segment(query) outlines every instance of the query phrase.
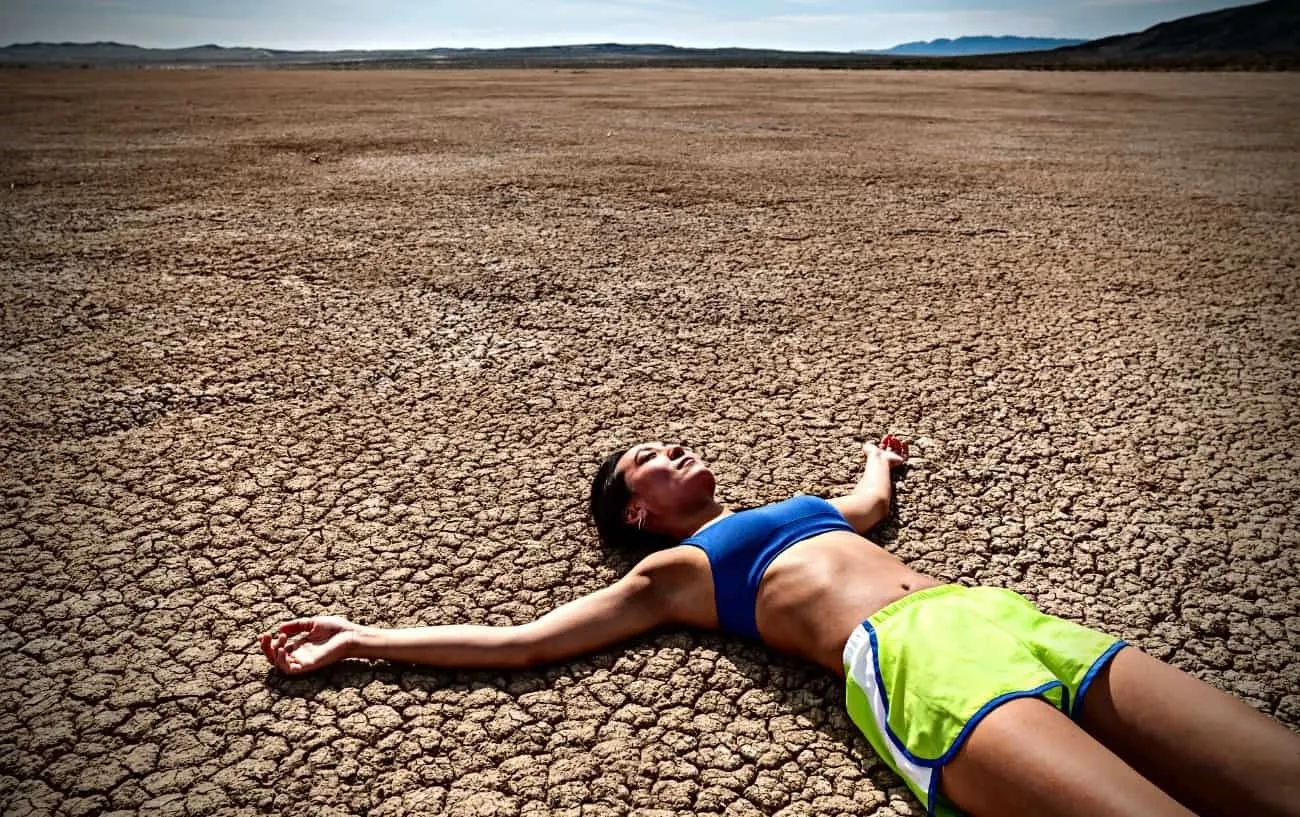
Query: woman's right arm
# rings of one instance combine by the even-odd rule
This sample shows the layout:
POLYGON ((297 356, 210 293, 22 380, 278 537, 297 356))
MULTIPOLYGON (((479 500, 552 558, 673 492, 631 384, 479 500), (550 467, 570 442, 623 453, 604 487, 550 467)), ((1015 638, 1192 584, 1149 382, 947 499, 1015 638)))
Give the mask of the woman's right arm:
POLYGON ((296 674, 315 670, 346 658, 361 658, 444 667, 469 668, 521 668, 568 659, 606 647, 674 621, 672 605, 673 575, 681 569, 667 551, 650 555, 617 583, 564 605, 527 624, 515 626, 448 625, 392 629, 361 626, 335 616, 291 620, 258 637, 265 657, 284 673, 296 674))

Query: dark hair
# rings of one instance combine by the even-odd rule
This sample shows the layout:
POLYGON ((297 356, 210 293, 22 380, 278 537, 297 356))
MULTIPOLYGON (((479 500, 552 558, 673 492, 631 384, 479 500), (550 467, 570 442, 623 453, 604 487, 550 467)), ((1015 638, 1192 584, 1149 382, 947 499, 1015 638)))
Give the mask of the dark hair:
POLYGON ((601 541, 607 548, 641 555, 677 545, 677 540, 668 535, 641 529, 626 522, 625 512, 632 495, 623 475, 617 468, 619 462, 629 449, 624 449, 610 454, 601 464, 592 482, 589 506, 591 515, 601 541))

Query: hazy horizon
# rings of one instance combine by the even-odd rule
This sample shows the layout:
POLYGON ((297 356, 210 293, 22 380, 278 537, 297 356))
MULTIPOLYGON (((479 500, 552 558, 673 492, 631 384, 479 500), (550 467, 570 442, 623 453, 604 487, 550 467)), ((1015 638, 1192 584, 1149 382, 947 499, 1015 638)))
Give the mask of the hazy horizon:
POLYGON ((506 0, 481 0, 469 7, 440 0, 424 3, 407 0, 293 0, 272 4, 238 0, 214 6, 194 0, 11 0, 0 8, 2 44, 115 42, 149 48, 182 48, 203 45, 291 50, 391 50, 441 48, 499 48, 602 43, 657 44, 704 48, 732 47, 840 51, 890 48, 903 43, 966 36, 1009 36, 1090 39, 1141 30, 1164 21, 1236 5, 1213 0, 1008 0, 995 8, 979 0, 926 0, 921 8, 909 8, 897 0, 774 0, 701 2, 697 0, 568 0, 543 4, 506 0))
MULTIPOLYGON (((611 45, 630 48, 643 47, 658 47, 692 49, 731 48, 752 48, 745 46, 678 46, 672 43, 652 42, 635 43, 614 41, 579 43, 538 43, 516 46, 482 47, 472 46, 432 46, 421 48, 394 48, 282 49, 252 45, 219 44, 209 42, 167 47, 147 46, 113 40, 85 41, 44 41, 4 43, 0 48, 20 47, 30 45, 57 46, 76 46, 111 45, 123 47, 136 47, 149 50, 176 51, 201 48, 220 48, 230 50, 262 50, 292 53, 298 52, 307 53, 315 52, 326 53, 406 51, 420 51, 448 49, 483 50, 545 48, 575 48, 589 46, 611 45)), ((920 43, 955 42, 962 40, 976 39, 1071 40, 1085 41, 1084 38, 1049 38, 1006 35, 978 34, 935 38, 927 40, 896 43, 891 48, 920 43)), ((792 53, 814 53, 818 51, 829 53, 853 53, 848 50, 783 49, 752 47, 756 50, 777 51, 788 51, 792 53)), ((853 49, 857 51, 877 50, 883 52, 890 49, 853 49)))

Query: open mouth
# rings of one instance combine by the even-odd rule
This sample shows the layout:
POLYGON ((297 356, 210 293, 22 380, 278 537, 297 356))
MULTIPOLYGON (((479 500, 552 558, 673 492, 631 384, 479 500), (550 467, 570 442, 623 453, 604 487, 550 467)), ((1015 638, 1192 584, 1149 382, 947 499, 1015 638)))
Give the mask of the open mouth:
POLYGON ((683 470, 691 464, 696 462, 695 458, 690 456, 683 456, 677 465, 677 470, 683 470))

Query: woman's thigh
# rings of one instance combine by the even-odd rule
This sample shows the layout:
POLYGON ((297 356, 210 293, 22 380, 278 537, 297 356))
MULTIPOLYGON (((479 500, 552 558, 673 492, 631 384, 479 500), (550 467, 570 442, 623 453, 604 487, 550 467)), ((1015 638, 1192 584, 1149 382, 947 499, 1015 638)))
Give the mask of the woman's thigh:
POLYGON ((1083 699, 1081 721, 1085 729, 1124 760, 1198 813, 1209 815, 1300 815, 1300 736, 1241 701, 1132 647, 1121 650, 1093 682, 1083 699))
POLYGON ((1003 704, 984 717, 973 730, 963 746, 941 772, 941 790, 947 798, 973 817, 1000 815, 1056 815, 1060 817, 1188 817, 1188 811, 1048 703, 1034 698, 1023 698, 1003 704))

